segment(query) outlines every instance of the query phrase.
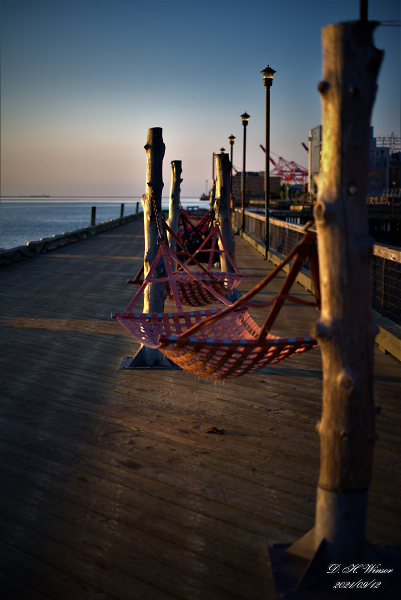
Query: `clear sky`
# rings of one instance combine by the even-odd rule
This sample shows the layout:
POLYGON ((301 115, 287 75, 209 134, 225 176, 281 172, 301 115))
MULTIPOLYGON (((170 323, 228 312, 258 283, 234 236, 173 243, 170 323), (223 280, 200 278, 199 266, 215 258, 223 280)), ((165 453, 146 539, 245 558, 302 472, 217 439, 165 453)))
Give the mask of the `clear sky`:
MULTIPOLYGON (((251 115, 247 132, 247 170, 260 171, 264 169, 264 155, 259 146, 265 143, 265 89, 260 71, 269 64, 276 72, 271 90, 271 152, 308 167, 308 156, 301 143, 308 143, 308 130, 321 123, 321 106, 317 85, 322 76, 321 28, 328 24, 359 18, 359 0, 192 0, 136 1, 68 0, 26 1, 1 1, 1 157, 2 195, 140 196, 145 192, 146 134, 148 127, 162 127, 166 151, 163 170, 165 196, 170 193, 170 161, 182 160, 183 173, 182 196, 199 196, 212 176, 212 153, 229 147, 228 135, 236 135, 233 164, 242 169, 242 127, 240 115, 245 111, 251 115)), ((375 45, 386 51, 378 81, 379 89, 372 120, 375 135, 400 135, 400 27, 379 27, 374 34, 375 45)), ((400 20, 400 0, 369 0, 369 20, 400 20)))

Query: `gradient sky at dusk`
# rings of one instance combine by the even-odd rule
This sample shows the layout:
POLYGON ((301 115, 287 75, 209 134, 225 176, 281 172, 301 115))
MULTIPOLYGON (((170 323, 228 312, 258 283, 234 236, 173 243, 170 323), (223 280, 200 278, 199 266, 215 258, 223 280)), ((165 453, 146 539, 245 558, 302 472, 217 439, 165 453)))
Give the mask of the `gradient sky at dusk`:
MULTIPOLYGON (((259 146, 265 143, 265 90, 260 72, 268 64, 277 71, 271 91, 271 151, 307 167, 309 158, 300 143, 308 143, 308 130, 321 123, 321 106, 317 85, 322 75, 321 28, 328 24, 359 17, 359 0, 255 0, 73 1, 1 1, 1 139, 2 195, 140 196, 145 192, 146 134, 149 127, 162 127, 166 151, 164 162, 164 196, 170 193, 170 161, 182 160, 183 171, 182 196, 200 196, 212 174, 212 153, 229 147, 228 135, 236 135, 233 164, 240 170, 242 166, 242 128, 240 116, 246 110, 251 116, 247 132, 247 170, 264 170, 264 155, 259 146)), ((400 27, 380 27, 374 33, 375 46, 386 51, 378 82, 379 89, 372 119, 375 135, 400 135, 400 27)), ((369 0, 369 20, 400 20, 400 1, 369 0)))

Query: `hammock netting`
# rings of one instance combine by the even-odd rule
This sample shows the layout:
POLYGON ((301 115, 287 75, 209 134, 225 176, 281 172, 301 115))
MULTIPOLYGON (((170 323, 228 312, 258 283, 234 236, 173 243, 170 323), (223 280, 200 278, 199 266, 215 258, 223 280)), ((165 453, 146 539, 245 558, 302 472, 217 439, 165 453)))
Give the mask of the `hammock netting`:
MULTIPOLYGON (((212 276, 206 276, 202 271, 194 272, 191 271, 191 276, 186 273, 176 272, 175 275, 179 297, 183 305, 194 307, 206 306, 217 302, 216 293, 221 296, 225 296, 231 292, 244 279, 244 275, 233 273, 228 273, 210 272, 212 276), (199 281, 205 282, 212 291, 208 291, 199 281)), ((166 284, 166 296, 174 302, 173 291, 169 280, 166 284)))
MULTIPOLYGON (((220 300, 236 288, 246 276, 240 273, 231 258, 226 248, 218 225, 213 226, 208 234, 192 257, 168 226, 164 223, 164 227, 183 250, 183 252, 172 252, 168 247, 164 245, 163 256, 169 254, 179 267, 170 277, 148 280, 152 283, 166 281, 166 297, 175 302, 178 310, 181 308, 180 304, 191 307, 200 307, 209 305, 220 300), (219 272, 211 270, 214 257, 224 253, 235 272, 219 272), (202 254, 206 245, 211 246, 206 253, 208 265, 207 270, 198 261, 198 254, 202 254), (191 271, 187 268, 189 264, 196 264, 203 270, 197 271, 191 271), (177 255, 185 253, 189 258, 183 263, 178 259, 177 255), (218 239, 221 243, 222 249, 217 249, 218 239), (179 304, 174 296, 174 291, 178 294, 179 304)), ((142 276, 144 269, 143 265, 134 280, 129 278, 128 283, 140 286, 144 283, 142 276)))
POLYGON ((120 313, 114 315, 125 328, 141 343, 149 347, 159 349, 178 366, 197 375, 214 379, 232 378, 256 371, 270 364, 276 364, 294 355, 298 355, 317 346, 317 341, 310 337, 290 338, 278 338, 268 333, 263 343, 256 340, 262 331, 245 309, 240 309, 227 315, 202 329, 202 337, 190 336, 179 339, 189 329, 203 320, 222 313, 224 309, 209 309, 205 310, 174 313, 145 314, 141 313, 131 313, 125 316, 120 313))
MULTIPOLYGON (((200 376, 216 379, 232 378, 256 371, 270 364, 275 364, 295 355, 298 355, 317 346, 317 341, 309 336, 282 338, 271 335, 269 331, 286 299, 307 306, 320 306, 318 267, 316 244, 316 233, 307 230, 305 236, 279 265, 251 290, 233 304, 216 293, 216 298, 227 304, 225 309, 211 309, 183 312, 179 294, 176 273, 173 274, 170 262, 171 252, 166 244, 161 244, 155 260, 142 286, 124 312, 112 314, 140 343, 151 348, 157 348, 176 364, 186 370, 200 376), (152 273, 162 255, 164 259, 169 281, 178 312, 172 313, 136 313, 132 310, 146 286, 151 282, 152 273), (305 301, 289 295, 288 293, 307 255, 308 256, 316 299, 316 303, 305 301), (250 300, 277 275, 284 265, 288 264, 293 259, 293 263, 278 295, 265 303, 255 303, 250 300), (259 327, 247 312, 247 306, 259 308, 272 307, 262 327, 259 327)), ((213 295, 213 291, 206 283, 199 280, 198 284, 213 295)))
MULTIPOLYGON (((181 226, 178 231, 177 237, 191 256, 197 253, 196 259, 200 262, 208 262, 211 257, 213 263, 217 262, 219 258, 217 250, 214 254, 210 255, 210 251, 212 246, 212 241, 209 235, 213 227, 214 211, 210 210, 198 223, 193 224, 190 217, 186 211, 182 209, 180 218, 181 226), (199 251, 201 245, 203 250, 199 251)), ((189 261, 189 264, 196 264, 192 261, 189 261)))

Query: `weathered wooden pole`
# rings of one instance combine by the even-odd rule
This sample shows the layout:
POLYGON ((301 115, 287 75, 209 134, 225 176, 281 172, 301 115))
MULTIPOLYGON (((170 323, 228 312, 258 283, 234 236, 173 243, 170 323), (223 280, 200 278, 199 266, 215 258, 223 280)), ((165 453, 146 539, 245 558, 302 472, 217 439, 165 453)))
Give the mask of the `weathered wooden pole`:
MULTIPOLYGON (((227 250, 232 260, 235 261, 235 247, 234 234, 231 221, 230 196, 230 172, 231 164, 227 153, 215 154, 216 177, 214 210, 216 223, 219 223, 222 236, 227 250)), ((220 262, 221 272, 236 272, 225 254, 220 253, 220 262)), ((242 295, 236 287, 235 288, 225 297, 233 303, 242 295)), ((223 249, 220 239, 218 248, 223 249)))
POLYGON ((373 363, 373 350, 376 331, 371 307, 370 270, 373 242, 368 233, 367 208, 367 178, 369 154, 369 126, 377 88, 376 83, 383 53, 374 47, 372 37, 375 22, 356 21, 326 26, 323 30, 323 80, 319 84, 322 101, 324 139, 321 170, 318 179, 318 200, 313 210, 318 234, 322 306, 320 318, 312 328, 321 348, 323 367, 323 400, 322 415, 318 430, 320 437, 321 461, 316 510, 315 547, 326 539, 329 560, 339 562, 356 560, 364 545, 368 488, 371 480, 374 442, 373 363))
MULTIPOLYGON (((144 277, 145 279, 156 256, 159 246, 159 242, 164 234, 161 225, 162 192, 163 188, 162 171, 162 166, 165 150, 165 145, 163 141, 161 128, 152 128, 147 130, 147 142, 145 146, 147 157, 146 180, 146 192, 142 197, 141 202, 143 207, 145 244, 144 259, 144 277)), ((151 368, 165 368, 180 369, 158 350, 141 345, 135 356, 124 360, 120 368, 134 369, 151 368)), ((160 313, 164 312, 165 290, 165 282, 149 284, 144 290, 143 313, 160 313)), ((163 259, 161 259, 156 267, 153 278, 161 278, 166 276, 166 271, 163 259)))
POLYGON ((213 210, 214 209, 215 197, 215 192, 216 182, 214 178, 212 181, 212 183, 209 196, 209 210, 213 210))
MULTIPOLYGON (((234 235, 231 224, 230 205, 230 163, 228 154, 222 153, 220 154, 215 154, 216 178, 215 199, 214 209, 215 213, 215 220, 220 224, 220 228, 223 240, 227 250, 234 261, 235 249, 234 235)), ((220 263, 222 272, 234 272, 233 267, 224 254, 220 254, 220 263)), ((221 243, 219 240, 219 248, 222 249, 221 243)))
MULTIPOLYGON (((164 186, 162 178, 162 167, 165 150, 165 145, 163 141, 161 128, 152 128, 147 130, 147 142, 145 146, 147 157, 146 180, 146 192, 142 197, 141 202, 143 207, 145 244, 144 261, 144 277, 146 277, 158 251, 158 244, 160 235, 162 192, 164 186)), ((150 284, 145 288, 143 313, 157 312, 163 312, 165 296, 165 283, 150 284)), ((155 270, 153 277, 157 278, 166 276, 164 261, 161 260, 155 270)))
MULTIPOLYGON (((314 584, 319 594, 310 597, 327 598, 325 591, 331 592, 336 581, 352 581, 355 587, 362 570, 340 570, 359 563, 383 563, 383 567, 393 569, 397 559, 367 542, 365 536, 368 489, 371 481, 374 443, 376 439, 373 393, 373 349, 376 332, 371 306, 370 269, 373 241, 368 234, 367 195, 370 120, 377 89, 376 83, 383 55, 373 44, 372 33, 377 23, 365 20, 334 24, 323 28, 323 78, 318 87, 322 97, 323 123, 323 149, 321 169, 318 178, 318 199, 313 211, 317 228, 321 295, 321 317, 310 329, 321 347, 323 367, 323 399, 321 420, 316 427, 320 436, 321 461, 316 504, 315 527, 280 555, 281 566, 275 572, 278 591, 282 593, 314 584), (286 587, 286 581, 292 581, 292 587, 286 587)), ((381 598, 394 598, 394 582, 387 573, 379 582, 381 598)), ((274 549, 268 548, 274 565, 274 549)))
MULTIPOLYGON (((177 160, 171 162, 171 166, 172 172, 170 193, 169 214, 168 225, 177 236, 181 211, 180 204, 180 185, 183 180, 181 179, 182 169, 182 161, 177 160)), ((169 247, 174 251, 176 250, 176 241, 168 234, 169 247)))

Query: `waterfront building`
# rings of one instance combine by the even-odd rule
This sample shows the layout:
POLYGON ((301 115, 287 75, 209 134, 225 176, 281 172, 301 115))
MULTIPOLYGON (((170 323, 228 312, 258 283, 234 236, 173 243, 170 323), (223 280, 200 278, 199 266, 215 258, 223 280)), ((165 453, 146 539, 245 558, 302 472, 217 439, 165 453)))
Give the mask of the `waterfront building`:
MULTIPOLYGON (((259 172, 258 172, 246 171, 245 186, 245 193, 250 196, 263 195, 264 191, 264 172, 262 172, 262 177, 259 172)), ((238 172, 233 177, 232 184, 232 188, 233 192, 236 196, 242 192, 242 172, 238 172)))
MULTIPOLYGON (((367 196, 371 197, 384 195, 389 188, 396 187, 400 187, 400 152, 395 152, 396 146, 389 146, 382 145, 387 138, 375 138, 373 135, 373 125, 370 128, 370 149, 368 173, 368 187, 367 196), (397 182, 395 187, 393 182, 397 182)), ((310 130, 309 135, 309 151, 308 188, 312 197, 317 195, 317 186, 313 178, 320 172, 323 137, 323 133, 322 126, 320 125, 310 130)), ((399 139, 394 137, 396 141, 399 139)))
POLYGON ((390 157, 389 180, 390 188, 392 189, 394 188, 399 191, 401 187, 401 152, 394 152, 390 157))
POLYGON ((314 180, 314 176, 318 174, 320 170, 322 149, 322 127, 320 124, 309 131, 309 154, 308 177, 308 187, 311 197, 317 196, 317 186, 314 180))
MULTIPOLYGON (((253 172, 249 171, 246 172, 245 185, 245 192, 248 197, 263 197, 265 193, 265 171, 253 172)), ((241 197, 242 189, 242 172, 237 172, 232 179, 232 190, 236 198, 241 197)), ((270 176, 269 183, 269 188, 271 196, 279 196, 281 187, 281 178, 276 176, 270 176)))
POLYGON ((373 135, 373 125, 370 128, 370 150, 368 176, 368 197, 385 195, 385 190, 389 189, 390 173, 390 147, 378 146, 376 139, 373 135))

